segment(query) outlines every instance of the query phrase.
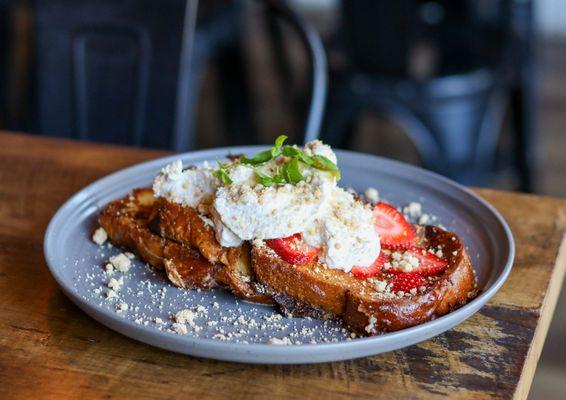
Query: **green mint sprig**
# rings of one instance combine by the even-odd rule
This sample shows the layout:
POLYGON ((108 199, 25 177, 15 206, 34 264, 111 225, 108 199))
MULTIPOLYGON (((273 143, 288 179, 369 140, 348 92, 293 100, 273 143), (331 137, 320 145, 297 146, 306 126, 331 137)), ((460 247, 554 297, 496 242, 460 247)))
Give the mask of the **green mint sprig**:
MULTIPOLYGON (((269 187, 274 185, 295 184, 305 179, 304 175, 301 172, 301 165, 331 173, 338 181, 340 178, 340 172, 336 164, 326 157, 318 154, 310 155, 303 150, 297 147, 288 145, 282 146, 288 137, 285 135, 279 135, 275 141, 274 146, 267 150, 259 153, 255 156, 250 158, 246 157, 242 157, 238 162, 253 167, 257 181, 264 186, 269 187), (279 157, 281 155, 290 158, 290 161, 286 164, 272 176, 260 170, 258 167, 279 157)), ((228 185, 232 183, 226 166, 218 161, 219 168, 214 171, 214 174, 223 184, 228 185)))
POLYGON ((284 135, 280 135, 276 140, 274 146, 267 150, 262 152, 251 158, 243 157, 240 160, 241 163, 255 166, 263 164, 272 160, 280 155, 282 151, 282 146, 288 136, 284 135))
POLYGON ((291 157, 297 159, 301 162, 313 168, 329 172, 338 180, 340 179, 340 172, 336 164, 326 157, 321 155, 316 154, 312 156, 308 155, 305 151, 293 146, 285 146, 282 152, 284 156, 291 157))
POLYGON ((232 180, 229 175, 227 167, 219 161, 217 159, 217 161, 219 167, 213 171, 214 176, 218 179, 224 184, 227 185, 232 184, 232 180))
POLYGON ((276 185, 282 185, 286 183, 288 183, 287 182, 284 177, 280 174, 276 174, 272 176, 270 176, 267 174, 258 170, 255 170, 255 174, 260 184, 264 186, 269 187, 275 184, 276 185))

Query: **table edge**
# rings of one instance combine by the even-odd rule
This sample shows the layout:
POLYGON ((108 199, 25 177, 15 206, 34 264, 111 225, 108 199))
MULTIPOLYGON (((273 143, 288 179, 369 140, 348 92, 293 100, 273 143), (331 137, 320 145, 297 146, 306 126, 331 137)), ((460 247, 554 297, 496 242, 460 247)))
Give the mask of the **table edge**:
POLYGON ((549 284, 540 309, 540 317, 531 341, 531 345, 527 353, 514 395, 513 399, 518 400, 527 399, 534 377, 537 366, 554 313, 558 300, 566 273, 566 233, 564 233, 558 251, 557 256, 550 279, 549 284))

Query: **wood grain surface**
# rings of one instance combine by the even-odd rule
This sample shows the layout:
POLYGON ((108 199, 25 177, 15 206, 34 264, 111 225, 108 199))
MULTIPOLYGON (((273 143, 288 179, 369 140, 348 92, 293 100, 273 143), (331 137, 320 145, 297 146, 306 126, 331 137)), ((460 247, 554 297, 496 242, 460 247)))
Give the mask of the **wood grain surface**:
POLYGON ((129 165, 166 154, 161 152, 73 142, 20 134, 0 133, 0 398, 148 398, 152 399, 191 398, 269 399, 384 398, 526 398, 566 270, 566 200, 486 190, 477 191, 498 209, 510 224, 517 244, 516 262, 508 280, 497 295, 477 314, 459 326, 435 338, 402 350, 352 361, 302 366, 261 366, 212 361, 180 355, 151 347, 118 334, 89 318, 64 296, 49 273, 43 257, 42 244, 45 229, 54 212, 71 194, 100 177, 129 165))

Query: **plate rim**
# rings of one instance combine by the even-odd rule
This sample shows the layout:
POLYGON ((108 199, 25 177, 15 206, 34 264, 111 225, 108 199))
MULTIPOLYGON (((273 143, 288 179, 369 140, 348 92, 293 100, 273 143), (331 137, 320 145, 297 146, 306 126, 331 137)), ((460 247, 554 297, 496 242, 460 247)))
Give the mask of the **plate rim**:
POLYGON ((448 178, 426 169, 388 158, 349 150, 335 149, 338 155, 378 160, 393 167, 398 166, 442 182, 454 190, 462 192, 474 199, 486 209, 500 226, 507 240, 508 251, 503 268, 492 284, 469 303, 443 316, 416 326, 381 335, 334 343, 323 343, 280 346, 264 343, 240 343, 188 336, 182 336, 169 332, 159 331, 151 327, 141 326, 82 298, 65 282, 59 274, 52 248, 52 241, 61 222, 65 221, 65 214, 75 209, 94 188, 112 181, 122 175, 127 175, 136 170, 161 166, 176 159, 195 158, 211 158, 219 153, 242 153, 266 149, 267 145, 221 147, 175 154, 151 159, 110 173, 83 187, 66 200, 53 215, 45 232, 43 244, 44 257, 49 270, 64 294, 88 315, 107 327, 132 339, 180 353, 230 361, 269 364, 296 364, 350 359, 358 357, 338 357, 341 349, 358 350, 376 342, 391 342, 388 350, 373 352, 364 352, 360 357, 368 356, 408 346, 437 335, 451 328, 467 319, 482 308, 499 290, 507 278, 512 268, 515 255, 515 244, 512 232, 505 220, 495 208, 483 198, 464 186, 448 178), (155 343, 165 335, 172 341, 180 343, 192 350, 202 347, 204 352, 208 349, 216 352, 216 356, 203 355, 198 351, 186 351, 155 343), (272 357, 279 358, 272 361, 256 360, 253 353, 256 349, 261 351, 259 358, 272 357), (307 353, 312 356, 305 360, 293 361, 298 352, 307 353), (144 338, 135 337, 126 331, 130 329, 143 333, 144 338), (402 344, 404 338, 408 338, 409 344, 402 344), (418 341, 411 341, 412 337, 420 337, 418 341), (324 356, 333 353, 338 353, 333 357, 324 356), (395 346, 396 340, 400 342, 400 346, 395 346))

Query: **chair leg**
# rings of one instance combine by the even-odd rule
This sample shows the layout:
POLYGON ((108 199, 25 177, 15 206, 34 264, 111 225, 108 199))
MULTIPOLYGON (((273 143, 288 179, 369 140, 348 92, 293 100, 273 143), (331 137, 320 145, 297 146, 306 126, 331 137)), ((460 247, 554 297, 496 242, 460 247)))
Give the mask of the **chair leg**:
POLYGON ((228 141, 231 145, 247 143, 259 143, 259 138, 256 127, 253 122, 252 117, 251 97, 243 53, 239 45, 224 48, 217 60, 217 70, 219 75, 220 85, 220 95, 223 113, 228 134, 228 141))
POLYGON ((529 77, 522 77, 520 87, 514 89, 511 94, 512 119, 515 136, 515 150, 517 167, 520 177, 521 190, 527 192, 533 192, 534 188, 534 180, 536 156, 536 141, 534 128, 535 122, 534 90, 532 80, 532 73, 527 72, 523 72, 524 75, 529 75, 529 77))
POLYGON ((287 57, 283 39, 283 34, 277 20, 277 16, 272 11, 265 7, 264 14, 264 19, 268 36, 270 41, 269 50, 274 61, 276 72, 279 76, 280 84, 284 86, 282 92, 285 97, 285 100, 295 112, 300 112, 305 108, 301 108, 302 104, 299 104, 297 97, 293 91, 293 75, 289 61, 287 57))
POLYGON ((520 176, 521 190, 531 193, 534 189, 534 177, 536 166, 536 134, 535 130, 536 122, 535 90, 536 80, 536 63, 534 17, 534 1, 513 2, 514 25, 517 37, 517 53, 514 57, 516 66, 515 70, 516 76, 511 95, 512 119, 515 136, 515 152, 517 168, 520 176))
POLYGON ((360 109, 356 95, 345 88, 336 87, 330 90, 327 106, 327 110, 323 124, 320 137, 326 143, 339 148, 350 148, 357 123, 360 109))

